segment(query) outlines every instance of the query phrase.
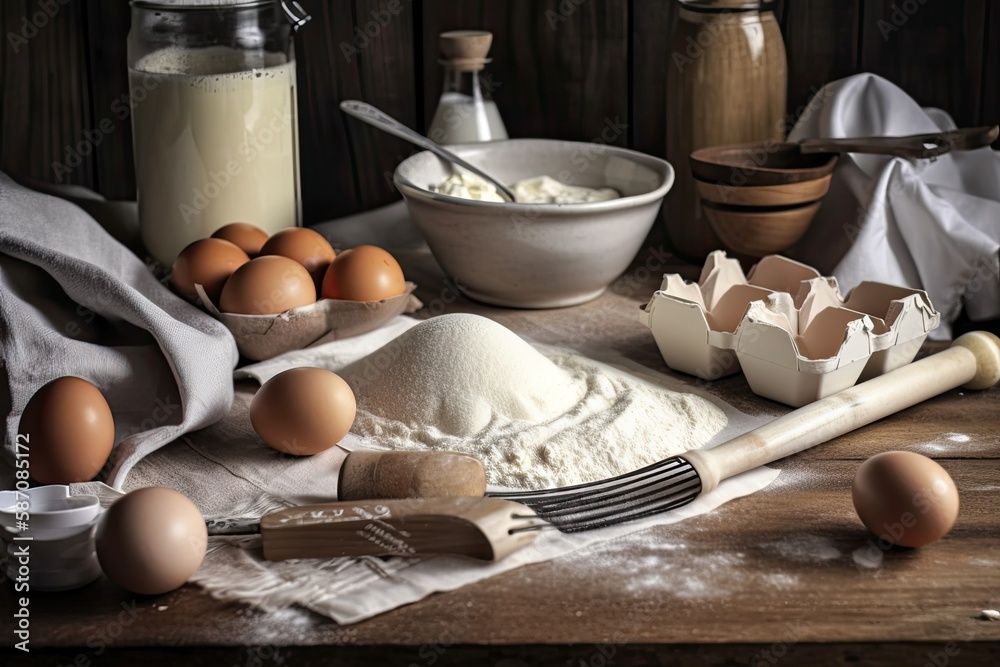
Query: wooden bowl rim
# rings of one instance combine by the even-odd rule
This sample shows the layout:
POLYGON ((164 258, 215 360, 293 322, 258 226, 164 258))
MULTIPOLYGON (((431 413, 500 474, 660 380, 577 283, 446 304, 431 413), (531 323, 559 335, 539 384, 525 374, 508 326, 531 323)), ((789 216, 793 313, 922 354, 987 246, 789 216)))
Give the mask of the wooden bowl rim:
MULTIPOLYGON (((719 161, 718 156, 742 152, 746 154, 753 149, 767 150, 767 142, 750 142, 701 148, 692 152, 689 157, 693 176, 707 182, 738 187, 768 186, 803 182, 817 179, 833 172, 839 157, 837 153, 802 154, 803 158, 813 161, 823 160, 818 164, 813 164, 805 167, 783 168, 756 166, 743 185, 735 185, 713 177, 707 179, 702 175, 724 169, 731 170, 742 170, 747 162, 735 161, 719 161), (762 177, 768 182, 754 184, 755 176, 762 177)), ((784 142, 773 144, 778 147, 776 152, 798 152, 798 144, 784 142)))

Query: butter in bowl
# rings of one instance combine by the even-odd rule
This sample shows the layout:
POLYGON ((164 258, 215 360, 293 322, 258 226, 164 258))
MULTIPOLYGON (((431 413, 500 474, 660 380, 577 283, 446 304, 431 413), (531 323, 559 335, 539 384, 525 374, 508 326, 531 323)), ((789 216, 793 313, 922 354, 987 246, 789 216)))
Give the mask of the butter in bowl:
POLYGON ((538 139, 516 139, 448 146, 453 153, 520 191, 515 202, 504 201, 492 188, 459 172, 448 162, 427 151, 414 154, 397 167, 393 182, 403 195, 411 218, 423 234, 436 260, 464 294, 484 303, 517 308, 554 308, 580 304, 596 298, 633 262, 655 220, 662 201, 674 182, 674 170, 667 161, 630 150, 602 144, 538 139))

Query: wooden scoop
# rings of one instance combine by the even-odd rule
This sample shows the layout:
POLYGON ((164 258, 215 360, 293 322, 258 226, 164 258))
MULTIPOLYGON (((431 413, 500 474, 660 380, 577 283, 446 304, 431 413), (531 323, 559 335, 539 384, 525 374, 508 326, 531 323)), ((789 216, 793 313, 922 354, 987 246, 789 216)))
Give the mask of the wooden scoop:
POLYGON ((777 186, 810 181, 826 177, 832 172, 840 153, 883 154, 912 159, 932 159, 951 151, 970 150, 987 146, 997 139, 1000 127, 990 126, 934 133, 893 137, 870 137, 833 139, 827 138, 807 139, 797 143, 755 143, 714 146, 696 150, 689 155, 692 174, 701 181, 736 186, 777 186))
POLYGON ((1000 126, 987 126, 983 127, 958 129, 952 131, 893 137, 874 137, 833 139, 821 138, 804 140, 798 143, 799 149, 803 154, 824 153, 858 153, 883 154, 915 159, 931 159, 952 151, 971 150, 988 146, 995 141, 1000 133, 1000 126))

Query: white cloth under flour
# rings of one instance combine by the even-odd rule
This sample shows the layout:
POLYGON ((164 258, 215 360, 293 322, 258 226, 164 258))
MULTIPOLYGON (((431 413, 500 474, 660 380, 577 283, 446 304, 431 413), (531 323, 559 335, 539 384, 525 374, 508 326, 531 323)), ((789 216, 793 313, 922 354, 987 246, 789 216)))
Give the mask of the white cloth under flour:
MULTIPOLYGON (((547 530, 530 546, 494 564, 462 557, 380 558, 350 558, 272 562, 263 560, 259 537, 210 539, 206 560, 191 579, 219 599, 249 604, 270 612, 297 605, 348 625, 422 599, 432 593, 449 591, 521 566, 547 561, 597 543, 710 512, 730 500, 762 490, 780 474, 775 468, 760 468, 723 482, 718 488, 682 508, 627 524, 571 535, 547 530)), ((193 432, 138 464, 129 479, 129 488, 159 485, 172 487, 189 497, 207 517, 258 516, 284 506, 330 501, 335 497, 337 474, 347 449, 357 448, 363 441, 349 433, 339 446, 310 457, 285 457, 263 445, 253 432, 244 410, 234 410, 221 422, 205 430, 193 432)), ((266 380, 286 368, 306 365, 337 370, 369 354, 418 323, 402 315, 378 330, 353 338, 292 352, 236 371, 237 380, 266 380)), ((773 414, 750 416, 677 379, 660 374, 613 353, 590 352, 587 357, 603 364, 607 373, 624 373, 670 390, 693 392, 714 403, 726 416, 729 424, 706 444, 710 448, 773 419, 773 414)), ((106 506, 121 494, 99 483, 75 485, 73 492, 99 495, 106 506)))
MULTIPOLYGON (((530 546, 496 563, 483 563, 469 558, 440 556, 411 559, 333 559, 322 562, 311 561, 274 563, 263 560, 257 539, 239 540, 214 540, 205 562, 193 579, 218 598, 249 603, 269 611, 296 604, 344 623, 353 623, 418 600, 436 592, 449 591, 520 566, 549 560, 595 543, 656 526, 669 524, 708 512, 731 500, 761 490, 777 477, 779 470, 761 468, 725 481, 714 491, 679 509, 628 524, 577 534, 546 531, 530 546)), ((201 446, 194 433, 191 443, 242 479, 251 480, 266 492, 263 497, 293 499, 297 503, 316 502, 318 494, 333 492, 335 482, 330 471, 339 459, 331 452, 294 463, 297 468, 265 469, 247 460, 247 451, 227 450, 224 442, 201 446)), ((298 366, 314 366, 336 371, 370 353, 419 322, 401 315, 383 328, 358 337, 292 352, 235 371, 236 378, 264 381, 283 370, 298 366)), ((766 414, 752 417, 680 381, 652 371, 611 353, 596 355, 607 373, 625 373, 671 390, 697 393, 724 411, 729 423, 705 445, 713 447, 774 418, 766 414)), ((341 445, 351 450, 360 440, 350 433, 341 445)))
MULTIPOLYGON (((831 187, 807 235, 789 254, 835 276, 845 292, 866 279, 926 290, 936 308, 942 315, 942 324, 931 336, 938 339, 951 338, 950 325, 965 306, 971 321, 1000 318, 1000 153, 987 148, 950 153, 933 160, 909 160, 880 155, 842 154, 831 187)), ((816 94, 789 137, 789 142, 814 137, 834 138, 911 135, 955 129, 955 123, 945 111, 923 108, 893 83, 872 74, 861 74, 828 84, 816 94)))

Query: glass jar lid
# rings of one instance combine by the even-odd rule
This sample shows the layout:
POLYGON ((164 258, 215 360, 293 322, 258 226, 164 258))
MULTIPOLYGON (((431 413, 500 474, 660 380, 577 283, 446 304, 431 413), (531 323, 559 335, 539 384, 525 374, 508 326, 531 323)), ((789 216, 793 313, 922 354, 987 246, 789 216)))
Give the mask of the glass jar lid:
POLYGON ((146 7, 154 7, 159 6, 173 8, 222 7, 256 5, 271 4, 277 0, 134 0, 131 4, 146 7))
POLYGON ((136 7, 147 9, 161 8, 170 10, 201 9, 250 8, 278 3, 295 32, 312 18, 296 0, 132 0, 131 4, 136 7))
POLYGON ((698 11, 716 12, 727 11, 740 11, 769 10, 773 4, 773 0, 678 0, 683 8, 698 11))

